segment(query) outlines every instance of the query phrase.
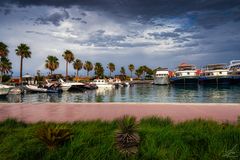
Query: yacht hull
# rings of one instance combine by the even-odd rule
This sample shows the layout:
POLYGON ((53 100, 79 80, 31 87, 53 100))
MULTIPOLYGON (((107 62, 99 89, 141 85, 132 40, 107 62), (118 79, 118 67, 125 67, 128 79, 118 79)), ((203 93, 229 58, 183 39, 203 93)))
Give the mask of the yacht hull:
POLYGON ((199 79, 199 83, 203 85, 227 85, 231 83, 231 78, 228 76, 210 76, 212 77, 201 76, 199 79))
POLYGON ((231 79, 231 84, 240 84, 240 75, 235 75, 237 76, 232 76, 231 79))
POLYGON ((178 85, 197 85, 198 83, 198 78, 197 76, 194 76, 190 77, 174 77, 170 78, 170 80, 171 84, 178 85))

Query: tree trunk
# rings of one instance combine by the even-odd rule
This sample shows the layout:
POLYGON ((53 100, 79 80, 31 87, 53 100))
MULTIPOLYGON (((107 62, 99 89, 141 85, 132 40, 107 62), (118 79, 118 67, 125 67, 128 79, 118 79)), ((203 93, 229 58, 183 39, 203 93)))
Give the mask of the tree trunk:
POLYGON ((78 75, 76 76, 78 79, 79 71, 78 69, 76 74, 78 75))
POLYGON ((89 71, 87 69, 87 78, 89 75, 89 71))
POLYGON ((51 76, 53 71, 51 70, 50 70, 50 74, 51 76))
POLYGON ((110 78, 111 76, 111 70, 110 72, 110 78))
POLYGON ((23 56, 21 56, 20 67, 20 78, 19 83, 22 84, 22 77, 23 63, 23 56))
POLYGON ((131 72, 131 79, 132 77, 132 70, 131 72))
POLYGON ((66 60, 66 81, 68 78, 68 62, 66 60))
POLYGON ((0 77, 1 75, 0 79, 0 83, 2 83, 3 76, 3 72, 1 70, 1 73, 0 77))

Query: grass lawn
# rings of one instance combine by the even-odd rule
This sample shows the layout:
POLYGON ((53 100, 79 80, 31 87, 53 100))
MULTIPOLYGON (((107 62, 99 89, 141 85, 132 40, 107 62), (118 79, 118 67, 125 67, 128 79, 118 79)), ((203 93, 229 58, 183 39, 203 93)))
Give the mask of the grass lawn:
MULTIPOLYGON (((117 126, 116 121, 109 122, 97 121, 83 122, 67 123, 61 124, 70 129, 74 136, 71 140, 53 150, 48 150, 45 144, 40 141, 36 136, 36 131, 43 126, 47 124, 45 123, 27 124, 10 119, 0 122, 0 160, 29 160, 27 159, 37 160, 45 159, 50 160, 96 160, 116 160, 120 159, 161 160, 193 160, 204 159, 209 160, 240 159, 240 125, 222 124, 218 124, 217 122, 200 120, 195 120, 177 124, 173 124, 171 120, 152 117, 153 118, 142 119, 139 124, 138 131, 141 139, 139 148, 139 152, 135 155, 127 158, 119 153, 115 146, 114 137, 117 126)), ((48 123, 48 125, 53 126, 57 124, 52 123, 48 123)))

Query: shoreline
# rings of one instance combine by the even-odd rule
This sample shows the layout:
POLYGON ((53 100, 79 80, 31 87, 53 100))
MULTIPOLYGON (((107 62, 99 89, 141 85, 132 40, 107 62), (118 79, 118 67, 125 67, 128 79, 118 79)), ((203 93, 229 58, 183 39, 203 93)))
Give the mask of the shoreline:
POLYGON ((168 117, 173 120, 173 122, 177 123, 195 119, 199 119, 212 120, 219 122, 226 122, 235 123, 240 115, 240 103, 136 103, 132 102, 128 103, 122 103, 116 102, 114 103, 0 103, 0 121, 10 118, 12 118, 29 123, 35 123, 40 121, 51 122, 65 122, 84 121, 101 120, 106 121, 110 121, 116 119, 125 115, 129 115, 134 116, 139 120, 143 118, 154 116, 162 117, 164 118, 168 117))

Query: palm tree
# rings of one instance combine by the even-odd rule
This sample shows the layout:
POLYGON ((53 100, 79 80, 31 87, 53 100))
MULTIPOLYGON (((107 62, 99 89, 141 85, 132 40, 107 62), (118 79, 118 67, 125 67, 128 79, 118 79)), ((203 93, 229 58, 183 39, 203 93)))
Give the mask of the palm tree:
POLYGON ((115 64, 111 62, 111 63, 108 64, 107 68, 108 68, 110 72, 110 76, 111 78, 111 73, 115 71, 115 64))
POLYGON ((8 46, 2 42, 0 42, 0 57, 4 57, 8 56, 9 50, 8 51, 8 46))
POLYGON ((136 71, 135 69, 135 73, 138 78, 139 79, 143 73, 143 71, 142 67, 139 67, 136 71))
POLYGON ((63 54, 62 56, 63 56, 66 61, 66 80, 68 77, 68 63, 70 63, 74 61, 74 55, 70 50, 66 50, 63 54))
POLYGON ((19 56, 20 56, 20 79, 19 83, 22 83, 22 77, 23 63, 23 59, 26 58, 31 58, 31 54, 32 54, 28 45, 27 47, 27 44, 20 44, 15 51, 16 51, 16 55, 19 56))
POLYGON ((73 64, 74 69, 78 72, 76 72, 76 77, 78 77, 79 70, 81 70, 83 66, 83 64, 81 60, 80 59, 76 59, 73 64))
POLYGON ((104 68, 103 68, 101 63, 97 62, 96 64, 95 62, 94 72, 95 70, 95 75, 98 77, 103 77, 104 72, 104 68))
POLYGON ((59 66, 59 62, 57 57, 53 56, 48 56, 45 62, 45 67, 50 70, 50 74, 52 75, 52 72, 58 68, 59 66))
POLYGON ((125 68, 123 67, 121 67, 120 72, 122 75, 125 75, 125 68))
POLYGON ((10 72, 12 68, 12 64, 8 58, 6 57, 1 57, 0 64, 0 70, 1 74, 0 83, 2 82, 2 78, 3 74, 5 74, 10 72))
POLYGON ((86 69, 87 73, 87 76, 89 76, 89 72, 93 70, 93 66, 91 62, 90 61, 86 61, 83 67, 85 71, 86 69))
POLYGON ((131 63, 128 67, 129 71, 130 69, 131 75, 131 79, 132 77, 132 73, 135 69, 135 66, 132 64, 131 63))

